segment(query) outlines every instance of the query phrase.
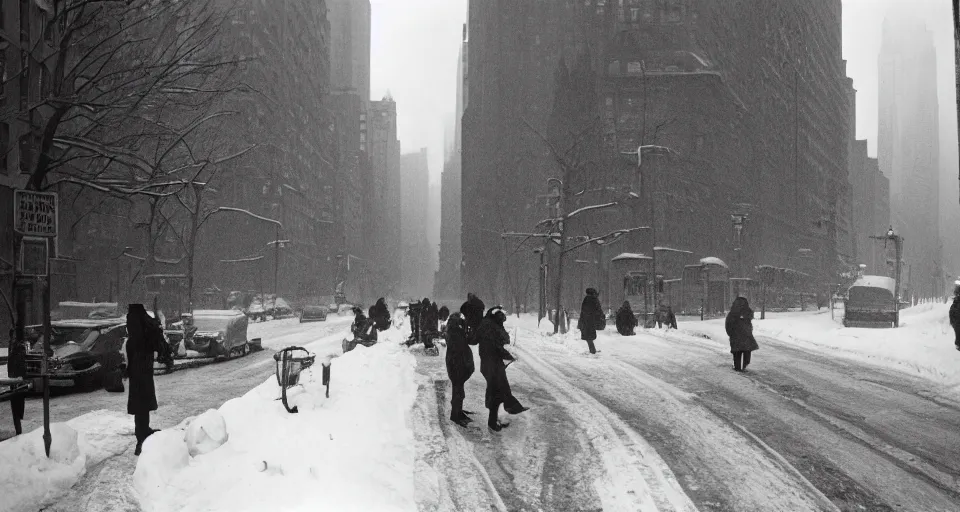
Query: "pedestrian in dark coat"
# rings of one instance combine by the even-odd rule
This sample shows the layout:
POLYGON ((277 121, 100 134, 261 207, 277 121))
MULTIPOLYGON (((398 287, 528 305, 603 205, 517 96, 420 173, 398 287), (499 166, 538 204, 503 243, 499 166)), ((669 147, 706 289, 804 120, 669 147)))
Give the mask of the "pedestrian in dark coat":
POLYGON ((383 297, 380 297, 374 305, 371 306, 368 312, 369 316, 369 320, 373 322, 375 327, 379 331, 383 331, 389 328, 391 324, 390 314, 383 297))
POLYGON ((506 316, 501 307, 497 306, 490 309, 481 322, 477 330, 477 337, 479 341, 479 351, 481 362, 481 373, 486 381, 485 405, 489 411, 488 422, 488 427, 495 431, 499 431, 505 426, 497 420, 500 404, 504 405, 505 411, 510 414, 518 414, 528 410, 513 396, 506 373, 506 365, 503 361, 512 361, 516 358, 505 349, 505 345, 510 343, 509 335, 504 328, 506 316))
POLYGON ((355 319, 351 327, 351 331, 354 335, 355 339, 365 341, 376 341, 378 336, 374 321, 372 319, 368 319, 363 313, 362 307, 354 307, 353 311, 355 315, 355 319))
POLYGON ((955 345, 958 351, 960 348, 960 285, 957 285, 954 290, 954 296, 953 301, 949 310, 949 321, 955 332, 955 345))
POLYGON ((581 332, 581 339, 587 342, 591 355, 597 352, 593 341, 597 338, 597 330, 603 330, 605 326, 606 320, 598 297, 599 293, 593 288, 587 288, 585 297, 581 306, 580 316, 577 327, 581 332))
POLYGON ((739 371, 744 371, 751 361, 751 352, 760 349, 754 337, 753 332, 752 320, 755 314, 749 306, 746 298, 738 297, 734 301, 726 318, 725 325, 726 332, 730 338, 730 345, 734 360, 734 370, 739 371))
POLYGON ((638 321, 628 301, 624 301, 616 316, 616 326, 619 333, 624 336, 630 336, 635 335, 635 329, 638 325, 638 321))
MULTIPOLYGON (((22 378, 26 379, 26 360, 27 346, 25 341, 21 342, 17 342, 14 329, 10 329, 9 334, 8 357, 7 372, 10 379, 22 378)), ((25 409, 25 395, 19 392, 10 398, 12 416, 16 435, 22 434, 22 421, 24 417, 25 409)))
POLYGON ((127 412, 135 417, 135 431, 137 442, 135 455, 139 455, 144 441, 156 431, 149 426, 150 412, 158 409, 154 380, 154 369, 155 353, 164 354, 167 348, 159 322, 148 315, 142 303, 128 305, 127 324, 128 339, 126 345, 129 384, 127 412))
POLYGON ((472 338, 476 336, 476 331, 484 317, 485 311, 485 305, 477 296, 472 293, 468 293, 468 299, 460 308, 460 312, 465 320, 468 338, 472 338))
POLYGON ((661 303, 658 308, 656 320, 658 328, 662 328, 665 324, 669 330, 669 328, 677 329, 676 318, 671 306, 661 303))
POLYGON ((465 323, 460 313, 455 313, 448 319, 445 336, 447 347, 445 359, 447 373, 452 385, 451 408, 450 420, 464 427, 472 420, 467 414, 473 414, 463 410, 463 402, 465 398, 465 384, 475 371, 474 358, 473 353, 469 345, 477 345, 476 341, 471 342, 467 340, 465 323))
POLYGON ((434 339, 439 333, 439 325, 438 312, 435 304, 431 302, 428 298, 424 298, 421 304, 421 319, 420 324, 422 341, 424 344, 425 348, 434 348, 434 339))

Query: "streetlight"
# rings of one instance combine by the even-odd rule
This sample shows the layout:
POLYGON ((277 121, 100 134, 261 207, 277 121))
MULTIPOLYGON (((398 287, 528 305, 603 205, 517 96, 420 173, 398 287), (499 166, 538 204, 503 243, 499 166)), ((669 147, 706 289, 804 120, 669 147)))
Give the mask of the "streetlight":
MULTIPOLYGON (((118 304, 120 304, 120 268, 119 261, 123 256, 127 255, 127 252, 134 249, 133 247, 127 246, 118 255, 113 258, 115 269, 116 295, 115 299, 118 304)), ((113 301, 114 297, 111 297, 111 301, 113 301)))
POLYGON ((279 223, 277 225, 276 240, 266 243, 267 247, 273 245, 275 248, 275 284, 273 305, 274 315, 276 315, 276 303, 279 291, 279 269, 280 249, 285 248, 287 244, 291 242, 290 240, 280 240, 279 223))
POLYGON ((546 315, 546 294, 545 296, 546 285, 545 247, 540 247, 533 250, 534 254, 539 254, 540 261, 538 275, 539 290, 538 305, 538 324, 546 315))

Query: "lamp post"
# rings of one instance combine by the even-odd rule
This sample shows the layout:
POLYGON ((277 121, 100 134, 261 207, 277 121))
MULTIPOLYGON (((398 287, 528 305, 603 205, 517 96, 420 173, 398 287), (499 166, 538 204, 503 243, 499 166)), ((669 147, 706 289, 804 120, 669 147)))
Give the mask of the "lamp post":
POLYGON ((119 261, 128 251, 133 250, 133 247, 127 246, 117 256, 113 258, 115 269, 116 297, 112 297, 111 301, 115 300, 119 305, 121 303, 120 296, 120 266, 119 261))
POLYGON ((546 299, 545 290, 546 284, 545 251, 545 247, 540 247, 532 251, 536 254, 539 254, 538 281, 539 286, 538 307, 538 324, 546 315, 546 299))

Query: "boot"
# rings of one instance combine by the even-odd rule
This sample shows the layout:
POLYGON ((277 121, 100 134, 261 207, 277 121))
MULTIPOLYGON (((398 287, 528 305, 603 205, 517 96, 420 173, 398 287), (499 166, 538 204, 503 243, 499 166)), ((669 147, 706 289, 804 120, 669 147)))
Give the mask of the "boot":
POLYGON ((502 429, 502 425, 498 419, 498 415, 499 405, 495 408, 489 408, 488 427, 494 431, 498 432, 502 429))
POLYGON ((587 340, 588 347, 591 354, 596 354, 596 349, 593 340, 587 340))
MULTIPOLYGON (((13 418, 14 422, 15 434, 17 435, 21 435, 22 433, 22 426, 20 418, 16 417, 13 418)), ((958 347, 958 350, 960 350, 960 347, 958 347)))
POLYGON ((134 451, 135 456, 139 456, 141 454, 142 450, 142 442, 140 442, 138 441, 136 445, 135 452, 134 451))

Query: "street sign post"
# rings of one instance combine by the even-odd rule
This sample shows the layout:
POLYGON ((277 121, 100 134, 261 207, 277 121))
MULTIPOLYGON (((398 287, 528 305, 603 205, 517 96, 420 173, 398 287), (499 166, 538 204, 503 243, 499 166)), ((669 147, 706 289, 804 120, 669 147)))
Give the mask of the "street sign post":
MULTIPOLYGON (((18 253, 15 257, 15 283, 29 277, 36 278, 42 286, 43 324, 43 356, 41 367, 43 391, 44 432, 43 436, 45 452, 49 458, 52 439, 50 431, 49 398, 49 359, 51 334, 49 265, 51 245, 58 232, 58 197, 56 193, 25 190, 14 190, 14 232, 17 238, 15 245, 18 253)), ((17 343, 23 343, 24 311, 18 311, 17 320, 17 343)), ((16 288, 20 293, 24 293, 22 288, 16 288)))

